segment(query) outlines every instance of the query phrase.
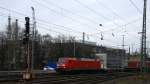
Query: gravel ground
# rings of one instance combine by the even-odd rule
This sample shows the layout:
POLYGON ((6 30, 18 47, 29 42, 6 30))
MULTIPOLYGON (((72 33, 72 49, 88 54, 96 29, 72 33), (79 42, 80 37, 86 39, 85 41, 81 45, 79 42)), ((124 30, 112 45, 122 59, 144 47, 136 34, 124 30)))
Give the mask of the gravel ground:
POLYGON ((145 74, 147 75, 141 75, 128 77, 117 79, 111 81, 100 83, 98 84, 150 84, 150 74, 145 74))

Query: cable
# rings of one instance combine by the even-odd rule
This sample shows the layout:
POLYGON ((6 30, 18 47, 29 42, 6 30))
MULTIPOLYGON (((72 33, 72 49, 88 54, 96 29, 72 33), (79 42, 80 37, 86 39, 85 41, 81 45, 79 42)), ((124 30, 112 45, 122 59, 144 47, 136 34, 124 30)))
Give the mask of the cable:
MULTIPOLYGON (((51 30, 52 31, 60 34, 64 34, 63 33, 53 30, 51 30)), ((9 17, 7 15, 0 12, 0 14, 1 14, 5 17, 9 17)), ((61 29, 61 30, 69 32, 71 32, 71 30, 69 30, 61 29)), ((39 24, 44 25, 48 27, 50 26, 43 24, 39 23, 39 24)), ((19 22, 24 23, 24 21, 20 21, 19 19, 19 22)), ((41 27, 40 25, 40 29, 43 29, 41 27)), ((58 29, 56 26, 55 29, 58 29)), ((74 32, 73 29, 72 31, 74 32)), ((75 32, 78 33, 80 32, 75 32)), ((12 17, 11 16, 11 18, 12 18, 12 17)), ((58 26, 58 25, 57 24, 57 26, 58 26)), ((47 29, 48 31, 48 28, 47 29)), ((50 30, 50 29, 49 28, 49 30, 50 30)))
POLYGON ((135 4, 132 0, 129 0, 131 4, 135 7, 137 11, 141 14, 142 12, 135 4))
MULTIPOLYGON (((55 24, 51 24, 53 25, 66 28, 66 27, 55 24)), ((48 23, 49 25, 49 23, 42 20, 39 20, 44 23, 48 23)), ((62 29, 61 30, 67 31, 71 32, 68 30, 62 29)), ((43 25, 44 25, 46 24, 41 24, 43 25)), ((78 30, 77 33, 79 33, 78 30)), ((24 22, 23 20, 22 22, 24 22)), ((40 24, 42 23, 38 23, 40 24)), ((47 24, 46 26, 48 26, 47 24)), ((73 29, 72 31, 74 31, 73 29)), ((81 31, 80 33, 82 33, 81 31)), ((56 27, 55 26, 55 28, 56 28, 56 27)))
MULTIPOLYGON (((138 21, 140 21, 141 17, 139 18, 138 18, 132 21, 125 24, 119 26, 119 28, 121 27, 122 29, 122 27, 130 25, 138 21)), ((109 29, 101 32, 109 32, 117 29, 118 27, 115 28, 111 29, 109 29)), ((99 34, 98 32, 97 34, 99 34)), ((121 29, 119 29, 119 30, 120 30, 121 29)))
MULTIPOLYGON (((86 8, 95 13, 98 15, 102 16, 103 18, 108 20, 110 20, 96 11, 92 9, 86 5, 77 0, 73 0, 75 1, 86 8)), ((114 22, 112 22, 116 25, 118 26, 116 27, 123 27, 119 25, 114 22)), ((116 30, 116 28, 114 29, 109 30, 105 31, 102 32, 104 32, 113 31, 111 30, 116 30)), ((127 24, 123 25, 126 26, 127 24)), ((118 29, 121 30, 123 29, 118 29)), ((131 23, 127 23, 129 24, 131 23)))
MULTIPOLYGON (((69 28, 61 25, 53 24, 52 22, 53 25, 65 28, 69 28)), ((45 22, 47 21, 40 20, 41 22, 49 24, 49 22, 45 22)), ((21 14, 22 16, 22 13, 19 13, 19 15, 21 14)), ((17 13, 18 15, 18 12, 16 12, 17 13)), ((10 11, 10 10, 9 9, 9 11, 10 11)), ((23 15, 24 15, 24 14, 23 13, 23 15)), ((26 16, 26 15, 25 14, 25 16, 26 16)), ((38 18, 38 20, 39 20, 39 19, 38 18)), ((81 32, 80 31, 80 33, 81 33, 81 32)))
POLYGON ((50 11, 55 12, 55 13, 63 16, 71 20, 81 24, 82 25, 86 26, 88 27, 90 26, 87 26, 88 24, 81 22, 80 21, 73 18, 69 16, 65 15, 63 15, 59 12, 43 4, 33 0, 30 0, 33 2, 43 6, 44 7, 50 10, 50 11))
MULTIPOLYGON (((103 17, 105 20, 110 21, 111 21, 111 20, 98 12, 93 9, 82 3, 78 0, 73 0, 78 3, 89 10, 93 12, 99 16, 103 17)), ((113 22, 113 24, 117 25, 115 26, 121 26, 117 24, 118 23, 113 22)))
POLYGON ((10 11, 23 16, 29 16, 27 15, 13 10, 11 10, 0 6, 0 8, 6 10, 10 12, 10 11))
MULTIPOLYGON (((60 27, 66 28, 67 29, 72 30, 79 33, 83 33, 82 32, 75 30, 74 30, 69 27, 64 26, 53 23, 48 21, 48 22, 44 20, 37 18, 37 21, 39 21, 39 23, 43 23, 50 24, 60 27)), ((0 6, 0 8, 5 10, 13 12, 17 14, 25 17, 26 15, 27 17, 27 15, 16 11, 5 8, 0 6)))
MULTIPOLYGON (((140 11, 140 10, 132 0, 129 0, 131 4, 135 7, 140 14, 143 15, 142 11, 140 11)), ((150 22, 150 20, 148 19, 147 20, 149 24, 150 22)))
MULTIPOLYGON (((40 29, 44 29, 50 31, 52 31, 56 33, 62 34, 65 35, 63 33, 53 30, 49 29, 45 27, 41 27, 40 25, 40 29)), ((1 16, 8 17, 6 14, 0 12, 1 16)), ((19 19, 19 22, 24 23, 24 21, 20 21, 19 19)), ((49 27, 46 25, 45 25, 45 26, 49 27)), ((63 30, 66 31, 67 31, 67 30, 63 30)), ((12 17, 11 16, 11 18, 12 18, 12 17)), ((44 24, 43 23, 43 25, 44 25, 44 24)), ((56 27, 55 26, 55 28, 56 28, 56 27)), ((68 31, 69 31, 70 30, 68 30, 68 31)))
MULTIPOLYGON (((106 9, 110 11, 111 12, 113 12, 111 13, 118 17, 123 21, 126 23, 126 20, 122 17, 119 15, 109 7, 102 3, 98 0, 96 0, 98 3, 99 4, 105 8, 106 9)), ((132 25, 135 27, 138 27, 134 25, 132 25)), ((116 28, 115 27, 115 29, 116 29, 116 28)))
MULTIPOLYGON (((64 31, 70 32, 79 33, 81 34, 83 32, 78 32, 73 30, 63 29, 55 27, 55 29, 60 29, 64 31)), ((38 23, 41 25, 43 25, 48 27, 50 26, 43 23, 38 23)), ((63 27, 65 26, 54 25, 59 27, 63 27)))
POLYGON ((88 18, 89 17, 82 16, 69 10, 65 9, 58 5, 48 0, 49 1, 45 0, 43 0, 47 3, 53 5, 58 8, 68 13, 70 13, 74 15, 79 16, 81 18, 93 23, 97 24, 97 22, 95 22, 95 21, 88 18))
POLYGON ((124 19, 125 18, 123 18, 110 8, 102 3, 98 0, 96 0, 98 3, 99 4, 105 8, 105 9, 110 10, 113 14, 121 19, 123 19, 121 20, 125 22, 124 19))
MULTIPOLYGON (((1 12, 0 11, 1 16, 8 17, 8 15, 1 12)), ((12 17, 11 15, 11 17, 12 19, 21 19, 23 18, 14 17, 13 15, 13 18, 12 17)), ((24 23, 24 21, 23 20, 19 20, 19 22, 24 23)))

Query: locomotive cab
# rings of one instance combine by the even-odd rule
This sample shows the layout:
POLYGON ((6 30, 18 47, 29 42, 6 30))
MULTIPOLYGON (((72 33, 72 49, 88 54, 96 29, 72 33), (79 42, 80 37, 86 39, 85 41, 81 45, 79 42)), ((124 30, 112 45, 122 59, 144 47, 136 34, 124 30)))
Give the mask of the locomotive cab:
POLYGON ((66 68, 68 62, 67 59, 63 58, 59 58, 57 65, 57 68, 66 68))
POLYGON ((69 70, 68 67, 69 69, 69 65, 70 59, 75 59, 73 58, 59 58, 57 64, 57 71, 65 71, 69 70))

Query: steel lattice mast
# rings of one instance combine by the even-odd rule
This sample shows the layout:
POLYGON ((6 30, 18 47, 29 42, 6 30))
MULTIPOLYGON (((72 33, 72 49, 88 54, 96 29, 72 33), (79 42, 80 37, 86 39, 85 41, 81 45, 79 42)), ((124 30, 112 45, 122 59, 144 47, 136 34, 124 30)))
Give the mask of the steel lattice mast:
POLYGON ((145 66, 146 68, 145 62, 146 56, 147 58, 146 49, 146 12, 147 0, 144 0, 144 4, 143 13, 143 20, 142 33, 141 46, 141 71, 144 72, 146 71, 145 66))

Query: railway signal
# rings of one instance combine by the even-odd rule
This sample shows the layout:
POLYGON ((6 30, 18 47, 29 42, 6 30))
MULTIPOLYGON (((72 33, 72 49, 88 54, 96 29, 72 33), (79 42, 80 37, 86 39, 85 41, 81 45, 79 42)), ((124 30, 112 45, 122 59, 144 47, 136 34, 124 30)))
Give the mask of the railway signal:
POLYGON ((25 50, 26 54, 25 52, 26 62, 26 67, 27 65, 26 70, 26 71, 23 75, 23 79, 28 80, 30 80, 32 76, 31 71, 31 61, 30 54, 31 56, 30 51, 29 43, 30 33, 30 18, 29 17, 25 17, 26 24, 25 25, 25 32, 23 40, 23 42, 25 45, 25 50))
POLYGON ((30 18, 29 17, 25 17, 26 24, 25 25, 25 29, 24 33, 23 44, 27 44, 29 40, 30 30, 30 18))

